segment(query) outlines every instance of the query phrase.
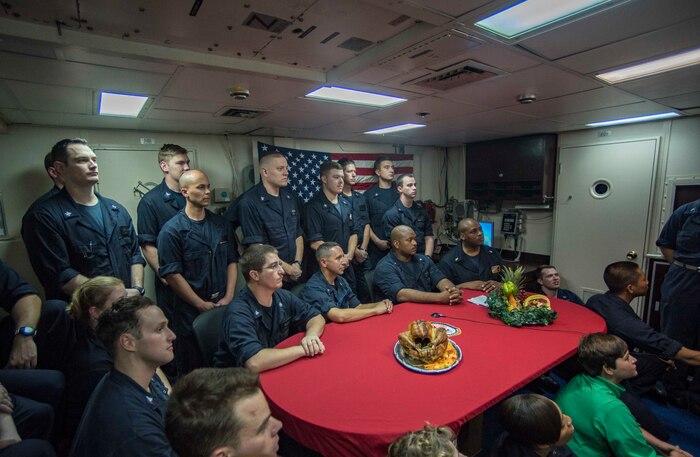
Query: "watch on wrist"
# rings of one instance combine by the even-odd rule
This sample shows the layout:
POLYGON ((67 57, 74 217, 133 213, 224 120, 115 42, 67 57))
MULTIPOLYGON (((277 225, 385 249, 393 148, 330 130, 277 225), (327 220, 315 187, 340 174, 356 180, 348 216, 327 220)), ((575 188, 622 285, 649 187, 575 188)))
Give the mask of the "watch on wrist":
POLYGON ((35 336, 37 332, 35 328, 30 326, 23 326, 15 330, 15 335, 30 336, 35 336))
POLYGON ((144 296, 145 294, 145 290, 143 287, 136 285, 135 285, 130 288, 137 290, 141 296, 144 296))
POLYGON ((295 260, 291 262, 290 265, 300 264, 300 261, 296 260, 295 260))

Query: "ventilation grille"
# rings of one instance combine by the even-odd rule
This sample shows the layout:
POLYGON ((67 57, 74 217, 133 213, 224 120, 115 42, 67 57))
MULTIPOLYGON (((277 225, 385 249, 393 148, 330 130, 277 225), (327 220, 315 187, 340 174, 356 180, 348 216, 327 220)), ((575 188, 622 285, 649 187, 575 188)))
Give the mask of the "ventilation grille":
POLYGON ((406 48, 393 55, 387 57, 378 62, 377 66, 400 72, 409 72, 422 67, 435 71, 445 67, 442 63, 452 59, 481 44, 477 39, 463 34, 458 31, 453 30, 433 36, 406 48))
POLYGON ((347 49, 355 52, 359 52, 365 49, 373 44, 373 42, 357 37, 351 37, 342 43, 337 46, 340 48, 347 49))
POLYGON ((404 83, 404 85, 413 85, 437 90, 444 91, 457 87, 496 77, 506 73, 501 70, 472 60, 467 60, 454 65, 442 71, 423 76, 404 83))
POLYGON ((227 117, 247 119, 254 119, 268 113, 270 111, 262 110, 255 110, 236 108, 228 107, 223 109, 218 115, 222 117, 227 117))

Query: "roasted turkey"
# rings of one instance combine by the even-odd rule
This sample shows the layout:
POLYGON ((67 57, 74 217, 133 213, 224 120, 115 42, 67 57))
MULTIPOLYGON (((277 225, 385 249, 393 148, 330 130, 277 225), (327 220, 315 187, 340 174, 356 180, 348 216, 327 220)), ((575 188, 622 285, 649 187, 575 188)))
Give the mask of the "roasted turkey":
POLYGON ((417 320, 410 323, 407 330, 399 334, 399 343, 407 356, 421 363, 430 363, 434 362, 444 354, 448 347, 449 342, 445 328, 436 328, 430 322, 423 320, 417 320))

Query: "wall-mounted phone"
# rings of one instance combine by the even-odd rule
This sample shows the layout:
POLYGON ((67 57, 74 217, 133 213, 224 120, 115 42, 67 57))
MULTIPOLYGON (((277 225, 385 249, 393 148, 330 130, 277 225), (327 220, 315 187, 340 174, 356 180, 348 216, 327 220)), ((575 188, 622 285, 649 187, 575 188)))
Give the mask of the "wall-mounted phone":
POLYGON ((502 212, 502 218, 501 233, 505 235, 518 235, 521 233, 522 229, 519 212, 502 212))

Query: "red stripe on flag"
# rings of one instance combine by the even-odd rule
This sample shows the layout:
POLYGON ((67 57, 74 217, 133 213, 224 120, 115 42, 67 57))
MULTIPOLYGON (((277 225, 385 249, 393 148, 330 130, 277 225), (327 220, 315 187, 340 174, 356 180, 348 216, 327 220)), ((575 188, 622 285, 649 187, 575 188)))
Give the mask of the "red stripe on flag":
MULTIPOLYGON (((398 167, 394 169, 395 175, 402 174, 413 174, 413 167, 398 167)), ((364 168, 357 168, 357 175, 363 175, 372 176, 375 174, 374 169, 364 168)))

